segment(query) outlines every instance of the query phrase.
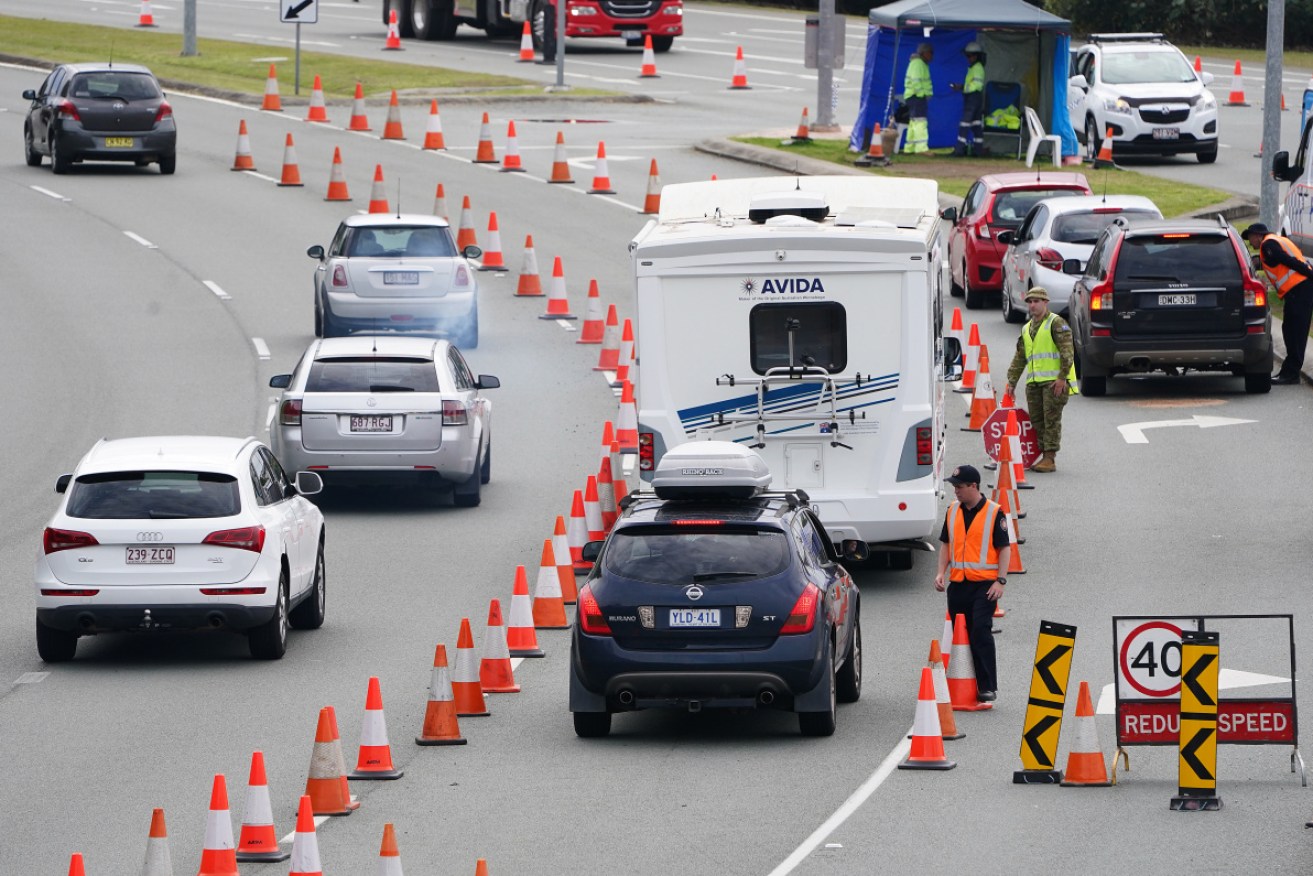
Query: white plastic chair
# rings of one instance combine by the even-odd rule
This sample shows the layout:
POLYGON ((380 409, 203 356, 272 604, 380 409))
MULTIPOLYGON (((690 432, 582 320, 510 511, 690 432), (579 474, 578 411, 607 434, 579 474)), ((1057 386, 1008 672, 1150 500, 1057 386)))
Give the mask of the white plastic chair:
POLYGON ((1051 154, 1054 167, 1061 167, 1061 135, 1046 133, 1037 114, 1033 108, 1026 106, 1024 112, 1029 134, 1029 143, 1027 148, 1026 167, 1032 166, 1040 146, 1046 141, 1051 144, 1051 154))

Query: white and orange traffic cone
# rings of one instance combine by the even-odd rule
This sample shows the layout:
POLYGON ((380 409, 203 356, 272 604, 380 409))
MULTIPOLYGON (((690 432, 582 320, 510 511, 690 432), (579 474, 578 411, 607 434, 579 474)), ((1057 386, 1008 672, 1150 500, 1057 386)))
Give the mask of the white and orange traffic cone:
POLYGON ((622 392, 616 424, 616 440, 619 444, 622 453, 638 453, 637 418, 637 413, 633 382, 626 380, 623 385, 622 392))
POLYGON ((519 693, 522 687, 515 682, 504 621, 502 615, 500 601, 494 597, 490 601, 488 617, 480 664, 480 686, 485 693, 519 693))
POLYGON ((557 515, 552 538, 553 552, 557 565, 558 578, 562 593, 563 602, 567 605, 575 604, 577 600, 577 583, 574 575, 572 553, 570 545, 567 524, 563 515, 557 515))
POLYGON ((255 170, 248 131, 245 119, 239 121, 239 130, 235 158, 231 171, 251 171, 255 170))
POLYGON ((898 765, 899 769, 947 770, 955 767, 956 763, 947 759, 944 751, 942 730, 939 720, 932 673, 930 667, 923 667, 921 671, 917 703, 912 733, 912 742, 908 756, 898 765))
POLYGON ((616 304, 609 304, 605 323, 601 350, 599 352, 599 359, 593 370, 598 371, 604 371, 615 370, 618 366, 620 350, 620 328, 616 304))
POLYGON ((380 138, 386 140, 405 140, 401 119, 397 92, 394 88, 391 94, 383 131, 380 138))
POLYGON ((530 23, 527 19, 523 24, 518 56, 518 62, 528 62, 532 63, 536 60, 534 51, 531 27, 530 23))
POLYGON ((977 711, 993 709, 993 703, 980 701, 971 648, 966 629, 964 614, 954 615, 953 638, 947 672, 947 682, 953 711, 977 711))
POLYGON ((564 602, 553 548, 552 539, 544 539, 540 566, 537 577, 532 607, 535 629, 568 629, 570 625, 564 609, 564 602))
POLYGON ((1113 137, 1113 132, 1111 126, 1106 128, 1106 135, 1103 140, 1098 151, 1093 166, 1096 169, 1115 167, 1114 157, 1112 149, 1113 137))
POLYGON ((385 183, 381 163, 376 166, 372 185, 368 213, 372 214, 391 212, 385 189, 385 183))
POLYGON ((964 348, 964 366, 963 377, 954 393, 974 393, 976 382, 980 348, 981 344, 978 324, 974 322, 970 326, 967 343, 964 348))
POLYGON ((938 640, 931 639, 927 665, 931 671, 942 738, 948 740, 964 738, 965 734, 958 729, 954 718, 951 700, 947 684, 945 665, 938 640))
POLYGON ((263 754, 259 749, 252 754, 249 778, 235 858, 239 862, 276 862, 287 860, 291 853, 280 849, 272 812, 272 807, 263 754))
POLYGON ((461 622, 457 645, 456 659, 451 678, 454 699, 458 717, 478 717, 490 715, 481 686, 479 660, 475 653, 474 641, 469 620, 466 616, 461 622))
POLYGON ((494 145, 491 137, 489 113, 484 112, 482 117, 479 138, 473 163, 481 163, 492 164, 497 163, 494 145))
POLYGON ((440 643, 436 645, 427 704, 421 732, 415 739, 416 744, 423 746, 462 745, 468 742, 460 733, 457 711, 447 660, 446 646, 440 643))
POLYGON ((329 122, 326 112, 326 104, 320 74, 315 74, 313 81, 312 90, 306 121, 324 123, 329 122))
POLYGON ((392 51, 402 50, 399 29, 398 18, 396 8, 390 11, 385 42, 383 50, 392 51))
POLYGON ((340 741, 337 736, 332 708, 327 706, 320 709, 305 794, 311 801, 315 815, 344 816, 359 808, 359 804, 350 799, 340 741))
POLYGON ((517 297, 540 297, 544 295, 532 235, 526 235, 522 260, 522 265, 515 293, 517 297))
POLYGON ((1009 516, 1008 521, 1009 531, 1011 538, 1011 548, 1009 560, 1009 566, 1005 573, 1005 577, 1011 575, 1017 575, 1026 573, 1020 554, 1019 544, 1020 544, 1014 520, 1009 516))
POLYGON ((512 657, 538 658, 546 656, 537 640, 532 611, 532 600, 528 589, 526 568, 519 564, 516 569, 507 628, 507 640, 509 652, 512 657))
POLYGON ((331 749, 336 762, 336 769, 342 798, 346 801, 347 813, 360 808, 361 804, 359 800, 354 799, 350 791, 346 763, 341 742, 341 737, 334 707, 330 705, 325 708, 328 718, 333 743, 331 749))
POLYGON ((982 345, 979 358, 980 364, 977 374, 976 383, 969 412, 968 425, 961 431, 981 432, 984 423, 997 407, 997 403, 990 374, 990 365, 987 345, 982 345))
POLYGON ((142 0, 140 5, 138 21, 135 26, 141 28, 152 28, 157 27, 153 17, 150 0, 142 0))
POLYGON ((940 650, 941 658, 946 671, 950 664, 951 647, 953 640, 953 630, 954 626, 952 616, 946 608, 945 613, 943 629, 940 639, 940 650))
POLYGON ((791 139, 793 143, 809 143, 813 141, 810 135, 809 112, 809 108, 804 106, 802 110, 800 121, 795 133, 791 139))
POLYGON ((394 767, 387 733, 380 681, 377 676, 371 676, 368 681, 367 694, 356 767, 349 775, 350 779, 371 780, 393 780, 402 777, 403 771, 394 767))
POLYGON ((889 163, 883 149, 883 138, 881 126, 878 122, 873 125, 870 142, 867 153, 854 161, 854 165, 862 167, 877 166, 885 166, 889 163))
POLYGON ((197 876, 239 876, 236 858, 225 778, 222 773, 214 776, 200 865, 197 876))
POLYGON ((644 34, 644 45, 641 62, 639 78, 660 78, 656 68, 654 50, 650 34, 644 34))
POLYGON ((607 420, 603 423, 602 438, 600 445, 599 464, 603 459, 608 459, 612 460, 612 468, 613 474, 617 472, 615 455, 612 451, 615 442, 613 421, 607 420))
POLYGON ((514 120, 508 121, 507 141, 500 171, 505 172, 525 172, 518 148, 518 140, 514 120))
POLYGON ((362 83, 357 81, 353 102, 352 111, 347 129, 353 131, 368 131, 372 130, 366 113, 364 92, 362 83))
MULTIPOLYGON (((1013 481, 1017 490, 1034 489, 1033 485, 1026 482, 1024 456, 1021 447, 1019 421, 1015 410, 1014 397, 1005 391, 999 408, 1009 411, 1005 425, 1004 440, 1009 444, 1009 451, 1013 465, 1013 481)), ((1019 506, 1016 510, 1018 517, 1024 518, 1025 514, 1019 506)))
POLYGON ((743 90, 751 88, 747 82, 746 67, 742 46, 738 46, 736 52, 736 58, 734 64, 731 82, 729 88, 733 90, 743 90))
POLYGON ((281 177, 277 185, 284 187, 299 187, 303 185, 299 171, 299 165, 292 136, 290 132, 286 134, 285 147, 281 177))
POLYGON ((586 572, 592 564, 582 561, 582 548, 590 539, 590 534, 583 491, 576 489, 573 493, 571 512, 567 524, 567 537, 572 565, 576 573, 586 572))
POLYGON ((1060 785, 1067 786, 1102 787, 1111 786, 1105 760, 1098 741, 1097 725, 1088 681, 1081 681, 1074 719, 1075 739, 1070 745, 1066 767, 1060 785))
POLYGON ((966 337, 963 325, 962 313, 960 307, 955 306, 951 315, 950 326, 948 336, 954 338, 958 341, 961 348, 965 351, 966 337))
POLYGON ((153 808, 142 872, 142 876, 173 876, 173 871, 164 812, 164 808, 153 808))
POLYGON ((322 867, 317 840, 313 808, 310 797, 304 794, 299 800, 297 817, 292 849, 289 876, 323 876, 322 867))
POLYGON ((425 150, 432 150, 437 151, 446 149, 437 99, 432 99, 426 127, 425 136, 422 147, 425 150))
POLYGON ((441 218, 445 221, 449 221, 449 215, 445 195, 445 190, 443 184, 439 182, 436 187, 433 211, 433 215, 441 218))
POLYGON ((612 474, 611 458, 609 454, 600 461, 598 474, 596 475, 603 532, 608 534, 613 527, 617 514, 616 499, 612 474))
POLYGON ((477 238, 473 223, 472 209, 470 196, 466 195, 463 199, 457 235, 457 250, 463 252, 467 246, 477 245, 477 238))
POLYGON ((599 492, 595 473, 587 476, 583 495, 584 515, 587 526, 588 541, 602 541, 605 537, 605 530, 602 518, 599 492))
POLYGON ((557 319, 573 320, 578 318, 570 313, 563 271, 562 259, 558 256, 554 258, 552 275, 549 286, 545 313, 539 316, 540 319, 552 320, 557 319))
POLYGON ((626 318, 621 335, 621 342, 617 362, 615 378, 610 385, 614 388, 622 388, 625 382, 630 380, 630 367, 635 363, 635 337, 631 319, 626 318))
POLYGON ((267 111, 281 112, 282 108, 276 71, 276 65, 270 63, 261 109, 267 111))
POLYGON ((380 851, 379 866, 377 870, 377 876, 403 876, 401 861, 393 823, 389 822, 384 825, 380 851))
POLYGON ((660 196, 662 185, 658 173, 657 160, 651 159, 647 190, 643 208, 641 213, 647 215, 660 214, 660 196))
POLYGON ((335 146, 327 192, 325 197, 325 201, 350 201, 351 199, 344 173, 340 148, 335 146))
POLYGON ((600 344, 603 339, 605 328, 600 299, 599 287, 596 279, 591 279, 586 304, 585 315, 576 344, 600 344))
POLYGON ((484 248, 477 270, 482 271, 505 271, 506 269, 496 211, 492 211, 489 216, 487 244, 484 248))
POLYGON ((553 165, 548 182, 572 184, 575 182, 571 175, 565 149, 563 133, 558 130, 556 137, 553 165))
POLYGON ((1233 76, 1229 95, 1225 105, 1229 106, 1250 106, 1245 98, 1242 75, 1242 66, 1241 62, 1238 58, 1235 63, 1233 76))
POLYGON ((594 176, 592 186, 586 193, 593 194, 616 194, 615 190, 611 186, 608 169, 604 141, 599 141, 594 170, 594 176))

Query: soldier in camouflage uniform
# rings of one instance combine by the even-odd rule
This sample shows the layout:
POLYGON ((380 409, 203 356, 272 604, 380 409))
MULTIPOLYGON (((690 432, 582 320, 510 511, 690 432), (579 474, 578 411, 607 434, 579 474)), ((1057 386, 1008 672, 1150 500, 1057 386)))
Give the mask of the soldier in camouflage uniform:
POLYGON ((1060 448, 1062 415, 1069 395, 1077 393, 1072 335, 1068 322, 1048 310, 1049 297, 1045 289, 1036 286, 1027 292, 1025 298, 1031 319, 1022 328, 1014 357, 1008 371, 1005 393, 1010 394, 1024 371, 1029 372, 1026 390, 1027 408, 1038 437, 1043 455, 1030 469, 1036 472, 1052 472, 1056 470, 1056 454, 1060 448))

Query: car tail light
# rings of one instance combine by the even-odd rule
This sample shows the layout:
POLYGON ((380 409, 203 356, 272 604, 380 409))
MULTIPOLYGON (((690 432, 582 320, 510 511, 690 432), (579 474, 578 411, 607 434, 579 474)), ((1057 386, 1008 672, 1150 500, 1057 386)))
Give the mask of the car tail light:
POLYGON ((642 432, 638 433, 639 467, 640 471, 653 471, 655 463, 655 449, 654 434, 650 432, 642 432))
POLYGON ((1111 328, 1102 328, 1092 327, 1090 330, 1091 337, 1111 337, 1111 328))
POLYGON ((1036 259, 1042 267, 1054 271, 1061 271, 1063 260, 1062 254, 1051 248, 1040 248, 1035 255, 1036 259))
POLYGON ((332 278, 332 285, 335 287, 347 287, 349 284, 345 268, 341 264, 334 266, 332 278))
POLYGON ((263 526, 253 526, 213 532, 203 539, 203 544, 247 550, 258 553, 262 551, 266 533, 263 526))
POLYGON ((464 286, 469 285, 470 277, 467 269, 463 266, 458 266, 456 271, 454 283, 458 286, 464 286))
POLYGON ((1122 208, 1118 207, 1099 207, 1091 211, 1095 214, 1116 214, 1122 212, 1122 208))
POLYGON ((982 221, 976 224, 975 229, 976 236, 982 239, 991 239, 988 222, 986 221, 982 221))
POLYGON ((585 585, 577 594, 577 615, 582 631, 589 634, 611 636, 612 632, 602 613, 599 605, 589 586, 585 585))
POLYGON ((934 447, 932 427, 917 427, 915 432, 917 461, 917 465, 932 465, 934 447))
POLYGON ((173 115, 172 106, 166 101, 161 101, 160 105, 154 118, 154 123, 158 124, 160 121, 173 115))
POLYGON ((89 597, 97 595, 100 589, 42 589, 40 593, 44 596, 55 597, 89 597))
POLYGON ((442 421, 444 426, 459 426, 468 424, 468 415, 466 407, 462 402, 453 400, 444 400, 442 406, 442 421))
POLYGON ((61 117, 81 121, 79 113, 76 106, 69 100, 63 98, 58 105, 58 112, 61 117))
POLYGON ((280 425, 289 426, 300 426, 302 421, 302 412, 303 402, 299 399, 289 399, 284 401, 280 407, 279 421, 280 425))
POLYGON ((47 527, 43 534, 43 546, 45 554, 49 554, 65 550, 94 546, 100 543, 89 533, 78 531, 65 530, 47 527))
POLYGON ((1264 307, 1267 305, 1266 296, 1266 289, 1262 282, 1250 277, 1246 277, 1244 281, 1244 306, 1251 307, 1264 307))
POLYGON ((815 619, 820 600, 820 590, 815 584, 809 583, 799 597, 780 631, 781 635, 809 633, 814 627, 815 619))
POLYGON ((715 527, 723 526, 724 521, 720 519, 686 519, 672 521, 673 525, 678 526, 715 527))
POLYGON ((267 588, 263 587, 224 587, 220 588, 200 588, 200 592, 204 595, 211 596, 236 596, 261 595, 267 592, 267 588))
POLYGON ((1113 308, 1113 288, 1111 282, 1105 282, 1096 285, 1090 290, 1090 311, 1111 311, 1113 308))

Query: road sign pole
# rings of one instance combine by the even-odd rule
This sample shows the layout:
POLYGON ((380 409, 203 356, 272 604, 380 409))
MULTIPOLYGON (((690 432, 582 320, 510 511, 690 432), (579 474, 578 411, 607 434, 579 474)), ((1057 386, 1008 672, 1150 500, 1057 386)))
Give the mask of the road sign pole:
POLYGON ((1216 811, 1222 809, 1222 802, 1216 792, 1218 709, 1218 692, 1220 661, 1219 634, 1215 631, 1181 630, 1182 658, 1179 727, 1179 793, 1171 799, 1170 809, 1174 811, 1216 811))
POLYGON ((183 32, 183 46, 181 54, 184 57, 193 57, 198 54, 197 39, 196 0, 185 0, 184 7, 183 32))
POLYGON ((299 95, 300 68, 301 54, 301 24, 298 20, 295 25, 295 50, 294 95, 299 95))

